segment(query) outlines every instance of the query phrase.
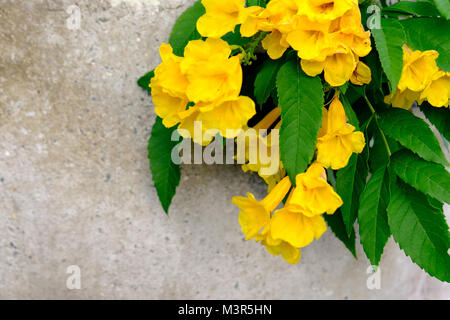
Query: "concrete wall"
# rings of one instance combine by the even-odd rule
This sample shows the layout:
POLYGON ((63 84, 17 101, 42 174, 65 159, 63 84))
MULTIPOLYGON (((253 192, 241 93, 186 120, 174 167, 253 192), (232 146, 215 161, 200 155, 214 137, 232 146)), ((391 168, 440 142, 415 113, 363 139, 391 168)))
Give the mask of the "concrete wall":
POLYGON ((295 266, 288 265, 280 258, 271 256, 259 245, 244 241, 237 219, 237 210, 231 203, 232 196, 253 192, 258 197, 264 196, 265 188, 258 178, 242 173, 238 166, 183 166, 182 181, 168 218, 162 211, 149 172, 146 145, 155 116, 151 99, 135 83, 137 78, 159 64, 158 46, 165 41, 176 18, 193 0, 0 0, 0 298, 107 298, 136 298, 295 299, 318 298, 450 298, 450 287, 425 274, 390 240, 382 262, 381 290, 368 290, 366 286, 368 261, 358 246, 359 259, 355 260, 329 230, 318 242, 303 250, 302 262, 295 266), (79 265, 82 275, 82 289, 70 291, 66 287, 66 268, 71 265, 79 265), (81 9, 81 29, 71 31, 67 26, 67 8, 74 3, 81 9))

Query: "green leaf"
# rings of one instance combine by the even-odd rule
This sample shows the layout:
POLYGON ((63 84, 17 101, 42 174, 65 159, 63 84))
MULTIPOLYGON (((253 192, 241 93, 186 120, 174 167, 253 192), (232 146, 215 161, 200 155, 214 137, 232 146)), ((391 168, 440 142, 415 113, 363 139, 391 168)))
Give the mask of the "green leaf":
POLYGON ((378 265, 385 246, 391 234, 388 223, 387 210, 390 195, 389 186, 390 181, 389 176, 389 172, 387 167, 382 167, 375 172, 362 192, 358 214, 359 230, 361 243, 366 254, 372 265, 376 266, 378 265))
POLYGON ((280 131, 280 145, 281 159, 290 178, 294 184, 296 175, 305 171, 313 158, 314 153, 323 115, 324 98, 323 91, 323 87, 320 78, 316 77, 308 77, 301 69, 300 64, 296 58, 287 62, 280 68, 277 78, 277 83, 279 102, 281 109, 282 125, 280 131))
MULTIPOLYGON (((386 145, 380 131, 377 129, 373 135, 374 143, 370 151, 370 155, 369 159, 370 167, 374 173, 376 171, 380 168, 388 166, 390 162, 390 156, 387 150, 386 145)), ((386 137, 387 142, 388 142, 391 153, 393 153, 403 148, 397 143, 397 142, 389 137, 386 137)))
POLYGON ((396 89, 400 80, 403 67, 403 51, 402 47, 406 42, 406 37, 402 26, 398 20, 382 18, 381 21, 381 29, 374 29, 372 32, 379 55, 382 66, 388 78, 391 85, 391 89, 396 89))
POLYGON ((445 138, 448 141, 450 141, 450 108, 439 108, 433 107, 427 103, 425 103, 420 106, 421 111, 425 114, 426 117, 437 129, 445 138))
MULTIPOLYGON (((240 33, 240 26, 236 26, 234 31, 228 33, 222 37, 223 40, 227 42, 230 46, 235 45, 244 47, 248 45, 253 38, 249 37, 251 38, 242 37, 240 33)), ((240 51, 239 49, 235 49, 236 53, 239 53, 240 51)))
POLYGON ((446 19, 450 19, 450 2, 447 0, 434 0, 434 2, 436 5, 436 6, 438 9, 446 19))
POLYGON ((271 1, 269 0, 247 0, 246 2, 248 7, 253 6, 257 6, 264 7, 265 9, 267 2, 271 1))
POLYGON ((411 150, 426 160, 439 163, 445 166, 448 164, 446 159, 442 151, 439 143, 436 137, 428 125, 425 121, 415 116, 410 112, 406 110, 395 108, 393 108, 388 111, 383 113, 379 122, 381 129, 389 136, 405 147, 411 150))
POLYGON ((403 26, 406 33, 407 43, 413 50, 427 51, 428 50, 437 50, 440 54, 437 60, 437 63, 439 67, 446 71, 450 71, 450 43, 449 39, 450 29, 450 20, 431 18, 415 18, 402 20, 400 22, 403 26))
POLYGON ((194 40, 201 39, 201 36, 198 32, 196 27, 197 21, 201 16, 205 14, 205 9, 201 3, 201 1, 197 1, 193 6, 189 8, 179 17, 174 26, 168 42, 172 45, 175 55, 182 56, 184 55, 184 49, 190 40, 194 40))
POLYGON ((261 106, 267 101, 271 94, 276 88, 276 80, 277 74, 281 66, 280 60, 276 60, 266 59, 256 77, 254 85, 254 93, 257 103, 261 106))
POLYGON ((180 170, 180 166, 173 163, 172 158, 172 151, 178 143, 178 141, 172 141, 172 136, 177 127, 175 127, 168 129, 162 123, 161 118, 157 117, 156 121, 153 127, 148 147, 148 157, 150 161, 150 167, 155 187, 162 205, 166 213, 168 213, 169 208, 176 191, 176 189, 179 184, 181 175, 180 170))
POLYGON ((354 224, 357 218, 359 203, 360 205, 360 197, 365 185, 368 174, 367 157, 367 147, 361 155, 354 154, 350 159, 349 163, 346 167, 338 171, 336 175, 336 191, 341 197, 344 203, 340 210, 341 210, 344 223, 346 227, 347 235, 350 235, 353 229, 354 224))
POLYGON ((388 219, 389 225, 395 240, 399 245, 412 260, 431 275, 443 281, 450 282, 450 257, 447 252, 449 248, 449 229, 442 211, 442 209, 438 209, 431 205, 426 196, 405 184, 399 181, 391 186, 391 199, 388 209, 388 219))
POLYGON ((343 220, 342 214, 339 209, 333 215, 329 215, 325 214, 324 217, 328 225, 338 239, 342 241, 344 245, 348 248, 354 257, 357 258, 356 247, 356 240, 355 231, 353 227, 351 229, 350 236, 347 234, 346 227, 343 220))
POLYGON ((400 1, 388 7, 382 8, 382 14, 406 15, 412 15, 428 17, 437 17, 441 15, 434 5, 429 2, 421 1, 414 2, 410 1, 400 1))
POLYGON ((416 189, 442 202, 450 203, 450 173, 441 165, 423 160, 408 150, 402 150, 395 154, 392 159, 392 165, 395 172, 402 180, 416 189))
POLYGON ((138 80, 138 84, 141 88, 145 90, 150 94, 151 94, 150 82, 151 80, 154 76, 154 70, 151 71, 142 77, 138 80))

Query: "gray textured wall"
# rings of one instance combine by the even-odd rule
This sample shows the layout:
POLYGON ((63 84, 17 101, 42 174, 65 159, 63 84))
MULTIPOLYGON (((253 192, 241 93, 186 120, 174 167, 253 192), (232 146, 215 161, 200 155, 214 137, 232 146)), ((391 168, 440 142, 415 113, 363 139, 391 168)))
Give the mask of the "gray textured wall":
POLYGON ((426 275, 390 241, 382 261, 381 290, 369 291, 366 286, 368 261, 358 246, 359 259, 355 260, 329 231, 320 240, 304 250, 301 264, 289 266, 280 258, 271 256, 259 245, 244 241, 237 220, 237 211, 230 201, 233 196, 253 192, 261 198, 266 188, 256 177, 243 173, 236 166, 183 166, 182 181, 168 218, 159 205, 148 168, 146 145, 155 116, 151 100, 135 83, 138 77, 159 64, 158 46, 167 39, 175 19, 192 1, 182 0, 0 0, 0 298, 270 298, 274 299, 325 298, 450 298, 450 287, 426 275), (82 289, 70 291, 66 287, 68 265, 79 265, 82 273, 82 289), (66 27, 67 9, 72 3, 79 6, 82 15, 80 30, 71 30, 66 27))

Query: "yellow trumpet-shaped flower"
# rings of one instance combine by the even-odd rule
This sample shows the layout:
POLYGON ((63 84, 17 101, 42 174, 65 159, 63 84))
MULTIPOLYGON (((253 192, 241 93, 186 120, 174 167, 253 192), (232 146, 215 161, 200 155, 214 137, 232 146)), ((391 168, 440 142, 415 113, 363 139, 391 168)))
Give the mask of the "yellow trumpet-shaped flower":
POLYGON ((258 30, 258 15, 262 12, 263 8, 256 6, 245 8, 245 0, 202 0, 202 3, 205 8, 206 12, 197 22, 197 29, 200 34, 205 37, 215 38, 219 38, 230 32, 234 32, 236 25, 241 25, 241 35, 245 37, 252 37, 258 30))
POLYGON ((432 77, 432 81, 422 93, 421 93, 419 102, 421 103, 426 99, 432 106, 437 107, 449 107, 450 82, 450 72, 439 71, 432 77))
POLYGON ((276 187, 261 201, 257 201, 254 196, 249 192, 246 197, 234 197, 232 201, 234 204, 240 208, 239 220, 243 233, 246 234, 246 241, 255 238, 259 235, 265 235, 268 231, 264 229, 267 228, 270 222, 271 214, 287 195, 291 187, 291 183, 288 177, 286 177, 278 183, 276 187))
POLYGON ((233 203, 239 207, 241 211, 239 214, 239 222, 247 240, 253 239, 265 246, 269 253, 276 256, 281 255, 284 260, 291 264, 295 264, 299 262, 301 255, 300 250, 287 242, 279 239, 272 238, 270 230, 271 226, 271 214, 275 209, 287 195, 291 186, 289 178, 285 176, 276 186, 263 201, 257 201, 252 194, 249 193, 247 198, 243 197, 233 197, 233 203))
POLYGON ((241 24, 244 20, 245 0, 202 0, 202 3, 205 8, 206 13, 197 20, 197 29, 200 34, 205 37, 219 38, 226 34, 226 33, 234 31, 236 25, 241 24))
POLYGON ((314 77, 324 72, 325 79, 331 86, 338 87, 343 85, 349 81, 356 67, 355 57, 351 49, 346 46, 341 44, 338 49, 328 49, 333 51, 330 55, 326 54, 326 58, 323 60, 310 60, 302 59, 301 64, 303 71, 308 75, 314 77))
POLYGON ((365 64, 363 62, 359 61, 356 68, 353 73, 350 79, 351 83, 361 86, 365 84, 369 84, 372 80, 371 71, 369 67, 365 64))
POLYGON ((347 165, 352 153, 361 153, 365 146, 365 138, 363 132, 355 132, 355 127, 347 123, 347 118, 342 104, 339 100, 339 96, 336 96, 330 106, 328 111, 324 110, 325 115, 322 122, 322 127, 320 131, 317 146, 318 152, 317 161, 327 168, 330 167, 334 170, 338 170, 347 166, 347 165))
POLYGON ((431 82, 433 77, 439 70, 436 61, 439 55, 438 51, 431 50, 423 52, 419 51, 414 51, 406 45, 403 46, 403 69, 401 78, 397 88, 402 91, 408 89, 417 92, 424 90, 431 82))
POLYGON ((331 25, 331 21, 318 22, 309 20, 306 16, 298 16, 296 22, 296 28, 288 34, 286 40, 291 47, 298 52, 298 56, 303 59, 310 60, 314 59, 321 60, 325 59, 324 53, 326 53, 325 49, 326 49, 333 45, 331 42, 331 35, 329 31, 331 25))
POLYGON ((388 104, 392 104, 393 107, 397 108, 401 108, 407 110, 411 109, 411 108, 415 101, 417 101, 420 97, 420 93, 407 89, 406 89, 402 91, 398 89, 394 92, 394 93, 385 97, 384 101, 388 104))
POLYGON ((304 0, 299 2, 300 4, 300 8, 299 12, 308 16, 309 19, 316 21, 330 21, 339 18, 351 9, 358 6, 358 1, 354 0, 304 0))
POLYGON ((181 135, 187 138, 192 138, 194 142, 204 145, 210 144, 214 136, 211 134, 219 132, 225 138, 235 138, 248 122, 256 113, 255 104, 250 98, 239 95, 242 87, 242 69, 239 56, 230 57, 232 51, 225 40, 211 38, 206 40, 196 40, 189 42, 184 51, 184 57, 175 56, 170 45, 163 44, 159 50, 163 61, 155 70, 155 75, 150 84, 156 114, 163 119, 163 124, 169 128, 179 124, 178 128, 181 135), (201 132, 196 133, 195 127, 196 122, 201 123, 201 132), (207 131, 209 136, 203 137, 207 131))
POLYGON ((293 190, 284 208, 276 211, 273 215, 270 225, 270 235, 273 240, 284 241, 296 248, 300 248, 305 247, 312 243, 314 239, 318 240, 327 229, 325 222, 322 216, 314 216, 310 214, 307 209, 300 210, 300 207, 296 204, 292 206, 293 190))
POLYGON ((285 261, 291 264, 296 264, 300 261, 301 255, 300 250, 292 245, 288 242, 280 240, 276 241, 271 238, 269 233, 265 239, 261 241, 261 244, 264 245, 269 253, 275 256, 281 256, 285 261))
POLYGON ((181 70, 186 76, 189 82, 186 89, 186 93, 190 101, 195 103, 202 102, 211 102, 230 97, 235 97, 239 95, 241 89, 243 78, 242 68, 240 64, 240 57, 236 56, 230 57, 231 51, 230 46, 223 40, 210 38, 205 41, 201 40, 196 40, 189 42, 185 49, 184 59, 181 63, 181 70))
POLYGON ((322 165, 315 161, 308 169, 305 173, 297 175, 296 180, 296 187, 292 194, 290 202, 291 211, 297 211, 302 212, 305 216, 312 217, 326 213, 329 214, 333 214, 338 208, 342 206, 343 202, 341 198, 334 190, 332 186, 328 184, 327 179, 326 172, 322 165))
POLYGON ((267 7, 260 15, 259 29, 266 32, 270 32, 262 41, 263 48, 266 50, 270 58, 275 60, 280 58, 289 47, 290 46, 287 40, 287 36, 294 28, 294 20, 298 11, 298 7, 297 0, 272 0, 267 5, 267 7))

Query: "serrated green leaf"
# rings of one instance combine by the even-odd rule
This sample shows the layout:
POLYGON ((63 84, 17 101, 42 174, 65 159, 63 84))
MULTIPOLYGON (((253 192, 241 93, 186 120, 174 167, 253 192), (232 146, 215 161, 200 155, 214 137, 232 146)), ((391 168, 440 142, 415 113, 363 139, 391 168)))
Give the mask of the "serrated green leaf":
POLYGON ((388 78, 391 85, 391 89, 396 89, 400 80, 403 67, 403 46, 406 42, 406 37, 402 26, 397 19, 383 18, 381 20, 381 29, 374 29, 372 32, 379 55, 382 66, 388 78))
POLYGON ((365 185, 368 174, 367 158, 367 147, 364 152, 359 155, 355 154, 350 158, 349 163, 346 167, 338 171, 336 175, 336 191, 341 197, 344 203, 340 210, 342 214, 343 220, 346 227, 347 235, 350 235, 353 229, 354 224, 357 218, 359 203, 360 205, 360 197, 365 185))
POLYGON ((436 5, 436 6, 441 13, 446 19, 450 19, 450 2, 447 0, 434 0, 434 2, 436 5))
POLYGON ((279 102, 281 109, 282 125, 280 131, 280 143, 281 159, 286 170, 292 182, 295 183, 295 178, 297 174, 304 172, 307 168, 313 157, 320 128, 323 115, 323 107, 324 103, 323 88, 320 78, 316 77, 313 78, 308 76, 302 71, 298 60, 290 60, 283 65, 278 72, 277 83, 279 102))
POLYGON ((426 161, 420 158, 408 150, 403 150, 396 153, 392 158, 392 166, 395 172, 402 180, 416 189, 442 202, 450 203, 450 174, 442 165, 426 161))
POLYGON ((181 174, 179 165, 173 163, 172 158, 172 151, 178 143, 178 141, 172 141, 172 136, 177 127, 175 127, 168 129, 162 123, 161 118, 157 117, 156 121, 153 127, 148 147, 148 157, 150 161, 150 167, 155 187, 162 205, 167 214, 170 206, 170 205, 180 181, 181 174))
POLYGON ((345 224, 342 217, 342 213, 338 210, 332 215, 324 215, 324 219, 326 220, 327 224, 339 240, 341 240, 343 243, 352 254, 357 259, 356 246, 356 238, 355 231, 353 227, 350 233, 350 237, 347 233, 345 224))
POLYGON ((175 55, 182 56, 184 55, 184 49, 190 40, 194 40, 201 39, 201 36, 198 32, 196 27, 197 21, 201 16, 205 14, 205 9, 201 3, 201 1, 197 1, 193 6, 189 8, 179 17, 174 26, 168 42, 172 45, 173 49, 175 55))
POLYGON ((411 1, 401 1, 389 6, 382 9, 382 14, 406 15, 412 15, 428 17, 436 17, 440 16, 439 11, 430 2, 420 1, 415 2, 411 1))
POLYGON ((150 94, 151 94, 150 82, 151 80, 154 76, 154 70, 151 71, 142 77, 138 80, 138 84, 139 86, 150 94))
POLYGON ((442 211, 432 206, 424 195, 411 187, 399 181, 391 185, 391 199, 388 208, 388 219, 389 225, 395 240, 408 256, 418 265, 431 275, 443 281, 450 282, 450 257, 448 253, 449 245, 449 229, 442 211))
POLYGON ((378 265, 385 246, 391 234, 388 223, 387 210, 390 195, 389 186, 390 181, 389 176, 389 172, 387 167, 382 167, 375 172, 365 187, 360 200, 360 205, 358 213, 359 232, 362 246, 366 254, 372 265, 378 265))
POLYGON ((392 109, 382 114, 379 122, 380 126, 384 133, 405 147, 411 150, 426 160, 439 163, 445 166, 448 164, 446 159, 442 151, 439 143, 436 137, 428 125, 425 121, 415 116, 410 112, 406 110, 395 108, 392 109))
POLYGON ((256 77, 254 85, 254 93, 257 103, 261 106, 267 101, 271 94, 276 88, 276 80, 277 74, 282 64, 281 64, 280 60, 276 60, 266 59, 256 77))
POLYGON ((448 141, 450 141, 450 108, 437 108, 433 107, 427 103, 425 103, 420 106, 421 111, 425 114, 426 118, 434 125, 443 137, 448 141))
POLYGON ((437 50, 440 54, 437 60, 437 63, 439 67, 446 71, 450 71, 450 43, 449 39, 450 29, 450 20, 433 18, 415 18, 402 20, 400 22, 403 26, 406 33, 407 43, 413 50, 418 50, 422 51, 431 50, 437 50))

